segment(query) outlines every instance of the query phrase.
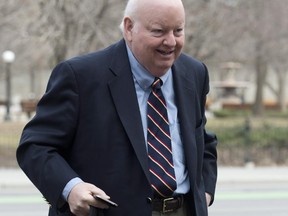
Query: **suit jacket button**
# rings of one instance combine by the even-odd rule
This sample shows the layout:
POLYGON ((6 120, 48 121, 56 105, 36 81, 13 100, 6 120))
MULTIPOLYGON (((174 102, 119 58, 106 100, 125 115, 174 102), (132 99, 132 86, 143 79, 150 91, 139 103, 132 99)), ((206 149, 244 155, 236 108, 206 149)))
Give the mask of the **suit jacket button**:
POLYGON ((152 198, 148 197, 147 196, 147 201, 148 203, 152 203, 152 198))

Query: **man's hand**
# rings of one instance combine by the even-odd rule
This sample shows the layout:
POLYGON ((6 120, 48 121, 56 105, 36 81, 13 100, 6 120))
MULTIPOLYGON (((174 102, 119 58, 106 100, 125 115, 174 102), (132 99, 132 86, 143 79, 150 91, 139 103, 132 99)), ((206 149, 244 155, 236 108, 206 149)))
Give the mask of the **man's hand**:
POLYGON ((210 194, 209 193, 205 193, 206 197, 207 208, 210 204, 211 200, 212 199, 210 194))
POLYGON ((74 215, 81 216, 88 216, 89 214, 90 206, 94 206, 98 208, 105 209, 109 208, 108 205, 100 201, 98 201, 92 196, 95 195, 99 195, 104 198, 109 199, 110 197, 102 190, 93 185, 88 183, 82 182, 83 183, 76 184, 72 189, 68 197, 68 201, 70 209, 70 210, 74 215))

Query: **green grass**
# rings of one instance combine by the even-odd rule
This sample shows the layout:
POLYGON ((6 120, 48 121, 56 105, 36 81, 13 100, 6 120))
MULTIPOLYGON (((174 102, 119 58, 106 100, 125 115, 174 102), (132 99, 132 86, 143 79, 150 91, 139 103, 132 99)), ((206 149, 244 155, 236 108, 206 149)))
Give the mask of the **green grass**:
POLYGON ((24 128, 25 123, 21 122, 3 122, 1 123, 0 124, 0 146, 4 146, 15 147, 15 149, 18 145, 19 140, 22 132, 23 126, 24 128))
MULTIPOLYGON (((249 157, 253 158, 253 160, 262 165, 277 164, 283 165, 288 163, 288 118, 284 117, 276 117, 271 115, 263 118, 254 118, 250 117, 248 122, 246 116, 240 116, 220 118, 209 118, 206 126, 207 130, 215 132, 218 138, 218 160, 220 165, 240 165, 247 159, 247 152, 250 152, 249 157)), ((2 122, 0 125, 0 167, 18 166, 15 157, 16 150, 25 122, 2 122)))
POLYGON ((276 145, 280 147, 288 147, 288 122, 286 118, 274 118, 270 117, 262 118, 252 118, 238 117, 234 118, 228 117, 230 118, 220 118, 208 119, 207 126, 207 130, 213 131, 217 134, 218 138, 221 142, 221 146, 239 146, 252 145, 258 147, 263 147, 271 145, 276 145))

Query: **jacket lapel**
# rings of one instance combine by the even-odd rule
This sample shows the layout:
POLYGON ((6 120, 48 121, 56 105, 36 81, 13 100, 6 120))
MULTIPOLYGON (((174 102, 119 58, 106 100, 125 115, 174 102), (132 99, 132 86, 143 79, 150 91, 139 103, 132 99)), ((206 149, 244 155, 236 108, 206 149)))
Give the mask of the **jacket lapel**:
POLYGON ((137 157, 148 180, 149 180, 148 164, 148 160, 145 141, 140 113, 134 82, 132 74, 124 41, 122 39, 116 46, 114 52, 111 57, 112 60, 110 68, 115 75, 114 79, 109 82, 109 86, 113 100, 121 121, 133 147, 137 157))
POLYGON ((196 177, 195 176, 195 169, 197 162, 197 149, 195 137, 195 133, 196 121, 195 117, 196 97, 195 81, 193 76, 191 76, 191 70, 188 74, 188 69, 184 65, 179 62, 176 62, 173 67, 173 72, 174 88, 177 106, 178 110, 178 116, 180 124, 181 136, 186 160, 186 164, 189 171, 190 181, 192 176, 196 177))
MULTIPOLYGON (((150 179, 149 174, 147 153, 141 118, 137 98, 134 82, 126 49, 124 39, 116 45, 114 52, 111 56, 112 59, 110 68, 115 77, 109 82, 109 86, 113 100, 121 121, 125 129, 133 147, 137 157, 148 180, 150 179)), ((174 87, 181 132, 187 166, 190 174, 190 177, 195 175, 195 167, 197 163, 197 159, 196 154, 197 150, 195 138, 195 133, 196 121, 195 117, 196 97, 195 81, 184 65, 180 62, 176 61, 172 69, 173 73, 174 87)))

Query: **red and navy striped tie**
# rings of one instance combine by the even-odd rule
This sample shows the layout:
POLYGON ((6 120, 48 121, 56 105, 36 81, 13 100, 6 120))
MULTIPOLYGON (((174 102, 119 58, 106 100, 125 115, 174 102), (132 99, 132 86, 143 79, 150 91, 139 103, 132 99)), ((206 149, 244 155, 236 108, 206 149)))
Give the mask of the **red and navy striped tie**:
POLYGON ((147 103, 147 118, 148 128, 147 138, 148 146, 149 168, 151 180, 151 185, 158 196, 167 197, 172 195, 176 188, 176 181, 173 162, 172 155, 171 140, 169 128, 169 123, 167 113, 167 109, 165 100, 161 90, 162 83, 161 79, 156 77, 152 85, 152 90, 149 96, 147 103))

